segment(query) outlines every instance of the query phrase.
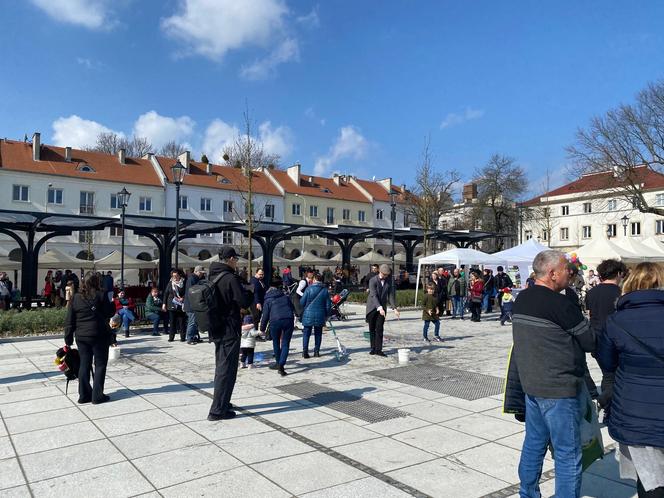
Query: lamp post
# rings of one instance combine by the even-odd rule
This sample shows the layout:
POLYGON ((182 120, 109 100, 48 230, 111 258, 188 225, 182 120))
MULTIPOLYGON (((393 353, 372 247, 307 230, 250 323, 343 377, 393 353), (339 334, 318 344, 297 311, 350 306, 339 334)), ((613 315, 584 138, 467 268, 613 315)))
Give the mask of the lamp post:
POLYGON ((125 211, 128 204, 131 193, 126 190, 125 186, 121 191, 117 193, 117 202, 119 203, 122 210, 121 217, 121 254, 120 289, 124 291, 124 270, 125 248, 125 211))
POLYGON ((171 167, 173 178, 173 182, 176 187, 176 214, 175 237, 175 260, 174 258, 175 268, 178 268, 179 244, 179 222, 180 200, 180 187, 181 187, 186 169, 179 160, 171 167))
MULTIPOLYGON (((396 210, 396 194, 392 191, 390 194, 391 216, 391 243, 392 251, 391 255, 392 265, 392 274, 393 282, 395 282, 395 232, 396 210)), ((393 284, 393 289, 395 292, 395 287, 393 284)))
POLYGON ((611 240, 610 239, 613 235, 613 233, 611 225, 607 225, 606 233, 607 239, 611 240))
POLYGON ((629 221, 629 217, 626 215, 624 215, 621 219, 622 224, 624 231, 624 236, 626 236, 627 232, 627 226, 629 221))

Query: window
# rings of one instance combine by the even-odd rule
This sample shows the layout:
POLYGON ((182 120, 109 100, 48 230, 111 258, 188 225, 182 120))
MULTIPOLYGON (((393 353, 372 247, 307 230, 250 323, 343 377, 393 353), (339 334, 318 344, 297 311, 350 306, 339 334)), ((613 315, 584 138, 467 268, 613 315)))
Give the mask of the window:
POLYGON ((360 222, 364 222, 366 221, 366 217, 365 212, 366 211, 360 210, 358 212, 358 221, 360 222))
POLYGON ((213 237, 213 234, 211 233, 201 233, 199 234, 200 238, 209 238, 213 237))
POLYGON ((319 235, 315 234, 312 234, 309 236, 310 240, 318 240, 320 238, 319 235))
POLYGON ((660 206, 664 205, 664 194, 656 194, 656 205, 660 206))
POLYGON ((80 191, 80 205, 79 209, 81 214, 94 214, 94 192, 80 191))
POLYGON ((208 198, 201 198, 200 203, 200 211, 203 212, 208 212, 212 211, 212 199, 208 198))
POLYGON ((376 214, 376 220, 383 220, 384 218, 384 210, 382 209, 377 209, 376 214))
POLYGON ((543 207, 543 215, 546 219, 547 218, 551 216, 551 209, 549 207, 545 207, 544 209, 543 207))
POLYGON ((582 238, 586 239, 590 239, 591 237, 591 226, 583 226, 582 229, 582 238))
POLYGON ((345 221, 350 221, 351 219, 350 209, 343 209, 342 212, 342 219, 345 221))
POLYGON ((79 231, 79 243, 82 244, 92 244, 93 240, 93 232, 91 231, 79 231))
POLYGON ((29 202, 29 187, 22 185, 13 185, 13 201, 24 202, 29 202))
POLYGON ((329 224, 334 224, 335 220, 334 219, 334 208, 329 207, 327 208, 327 212, 326 223, 329 224))
POLYGON ((233 201, 228 200, 224 200, 223 203, 223 212, 226 213, 232 213, 234 208, 233 201))
POLYGON ((222 244, 229 245, 233 244, 233 232, 223 231, 221 235, 222 235, 222 244))
POLYGON ((443 230, 447 230, 449 225, 447 220, 443 220, 442 222, 441 220, 441 229, 443 230))
POLYGON ((275 206, 272 204, 266 204, 265 207, 265 217, 267 218, 274 219, 275 215, 275 206))
POLYGON ((641 223, 639 222, 632 222, 631 225, 631 235, 633 236, 637 236, 641 235, 641 223))
POLYGON ((548 241, 549 239, 549 231, 547 230, 542 230, 541 239, 543 241, 548 241))
POLYGON ((292 206, 292 215, 295 216, 301 216, 301 205, 298 203, 293 203, 292 206))
POLYGON ((110 237, 121 237, 122 233, 121 227, 111 227, 109 228, 110 234, 109 232, 110 237))
POLYGON ((110 208, 113 209, 121 209, 121 206, 119 205, 118 198, 117 194, 111 194, 110 199, 110 208))
POLYGON ((617 210, 617 201, 616 199, 612 199, 607 202, 607 208, 609 211, 613 211, 617 210))
MULTIPOLYGON (((249 205, 246 201, 245 203, 244 210, 245 215, 249 215, 249 205)), ((252 217, 255 212, 255 206, 252 202, 251 207, 251 216, 252 214, 252 217)))
POLYGON ((569 206, 567 205, 565 205, 561 207, 561 212, 562 216, 566 216, 569 215, 569 206))
POLYGON ((567 228, 561 228, 560 231, 560 239, 563 240, 569 240, 569 229, 567 228))
POLYGON ((179 209, 184 210, 188 210, 188 196, 179 195, 179 205, 180 203, 179 209))
POLYGON ((524 233, 525 240, 529 240, 532 239, 532 231, 530 230, 525 230, 524 233))
POLYGON ((617 233, 617 225, 615 224, 608 224, 607 227, 607 237, 615 237, 617 233))
POLYGON ((637 196, 633 196, 631 200, 632 208, 634 209, 638 209, 640 204, 639 199, 637 196))
POLYGON ((152 201, 151 197, 147 197, 141 196, 139 199, 139 211, 150 212, 152 211, 152 201))
POLYGON ((332 246, 336 245, 336 244, 335 240, 331 239, 327 238, 329 239, 326 239, 326 245, 328 246, 332 246))
POLYGON ((587 214, 592 212, 592 203, 588 202, 584 203, 583 204, 583 212, 587 214))
POLYGON ((63 189, 49 188, 48 191, 47 200, 48 204, 52 204, 61 205, 63 204, 63 189))
POLYGON ((309 207, 309 215, 311 218, 316 217, 317 219, 318 215, 318 206, 316 205, 312 205, 310 206, 309 207))
POLYGON ((656 220, 655 231, 658 235, 664 234, 664 220, 656 220))

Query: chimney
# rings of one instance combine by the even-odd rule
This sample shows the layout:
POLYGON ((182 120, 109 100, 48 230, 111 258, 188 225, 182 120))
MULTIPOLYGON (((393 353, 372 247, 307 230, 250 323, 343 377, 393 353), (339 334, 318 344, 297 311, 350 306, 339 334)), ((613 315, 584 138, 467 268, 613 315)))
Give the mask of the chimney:
POLYGON ((120 164, 125 165, 126 163, 126 149, 124 148, 120 148, 118 151, 118 159, 120 164))
POLYGON ((186 168, 186 172, 189 173, 190 159, 190 151, 186 151, 184 152, 178 156, 177 160, 179 160, 182 165, 186 168))
POLYGON ((334 173, 333 178, 333 182, 336 184, 334 185, 340 186, 340 176, 336 173, 334 173))
POLYGON ((212 164, 208 162, 209 163, 205 163, 206 165, 206 173, 209 175, 213 174, 212 173, 212 164))
POLYGON ((295 163, 295 164, 287 169, 287 173, 294 183, 299 186, 300 182, 300 167, 301 169, 300 163, 295 163))
POLYGON ((68 146, 66 148, 65 146, 65 151, 64 158, 66 162, 71 162, 72 160, 72 148, 68 146))
POLYGON ((462 195, 464 203, 472 203, 473 200, 477 199, 478 192, 477 191, 477 184, 473 183, 463 185, 463 193, 462 195))
POLYGON ((389 194, 392 190, 392 179, 390 178, 380 180, 376 180, 376 182, 383 186, 383 187, 389 194))
POLYGON ((35 132, 32 139, 33 159, 35 161, 40 161, 40 151, 41 147, 40 138, 40 134, 39 132, 35 132))

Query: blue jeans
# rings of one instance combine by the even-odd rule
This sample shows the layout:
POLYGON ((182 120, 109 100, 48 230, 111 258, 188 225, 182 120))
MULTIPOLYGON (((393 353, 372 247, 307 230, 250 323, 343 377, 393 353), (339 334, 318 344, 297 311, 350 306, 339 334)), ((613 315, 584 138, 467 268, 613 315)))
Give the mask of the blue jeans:
POLYGON ((276 363, 280 366, 284 366, 286 363, 289 351, 290 342, 293 332, 294 326, 293 319, 283 319, 270 322, 270 331, 273 342, 273 350, 276 363))
MULTIPOLYGON (((315 343, 314 348, 314 352, 319 352, 322 340, 322 326, 313 326, 314 335, 315 343)), ((312 331, 312 326, 303 326, 303 352, 308 354, 309 341, 312 331)))
POLYGON ((122 318, 122 326, 125 331, 128 331, 130 323, 134 321, 135 317, 132 311, 128 308, 122 308, 118 311, 118 315, 122 318))
POLYGON ((484 293, 483 295, 482 304, 482 309, 485 313, 489 313, 492 312, 493 297, 488 293, 484 293))
POLYGON ((166 316, 168 316, 164 313, 154 312, 146 315, 146 318, 152 322, 153 328, 153 335, 159 335, 159 322, 163 319, 165 331, 163 332, 167 333, 168 324, 166 316))
POLYGON ((425 320, 423 326, 423 335, 424 339, 428 339, 428 330, 431 322, 434 324, 434 331, 435 337, 440 337, 439 333, 440 331, 440 320, 425 320))
POLYGON ((456 317, 458 313, 462 319, 464 315, 464 300, 463 296, 454 296, 452 297, 453 303, 453 317, 456 317))
POLYGON ((188 341, 193 341, 198 335, 198 330, 197 326, 194 312, 187 312, 188 322, 187 320, 186 339, 188 341))
POLYGON ((541 476, 543 462, 549 441, 553 444, 555 463, 555 496, 559 498, 579 498, 582 479, 582 452, 580 430, 580 424, 583 414, 583 408, 587 399, 587 393, 583 385, 578 395, 574 398, 551 399, 526 395, 526 422, 525 437, 518 471, 520 480, 520 498, 540 498, 539 480, 541 476))

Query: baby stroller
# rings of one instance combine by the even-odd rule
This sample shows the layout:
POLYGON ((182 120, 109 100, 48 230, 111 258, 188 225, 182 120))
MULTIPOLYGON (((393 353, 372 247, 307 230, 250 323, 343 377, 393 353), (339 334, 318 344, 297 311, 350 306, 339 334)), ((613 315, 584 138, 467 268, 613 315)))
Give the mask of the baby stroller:
POLYGON ((347 320, 347 316, 342 312, 341 307, 347 299, 350 293, 348 289, 343 289, 339 294, 335 294, 331 299, 332 303, 330 319, 336 319, 342 321, 347 320))

